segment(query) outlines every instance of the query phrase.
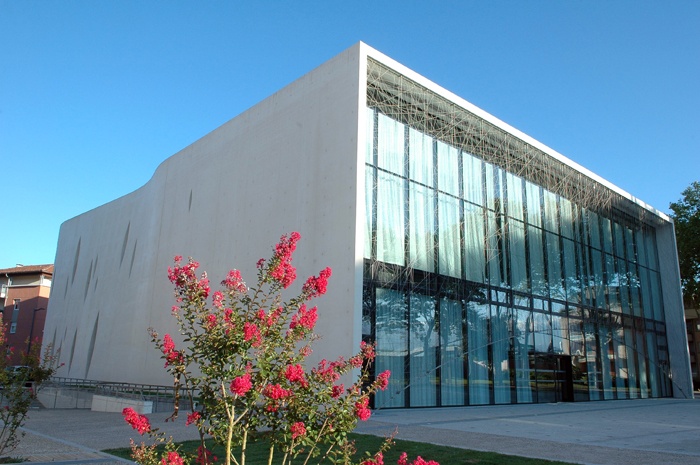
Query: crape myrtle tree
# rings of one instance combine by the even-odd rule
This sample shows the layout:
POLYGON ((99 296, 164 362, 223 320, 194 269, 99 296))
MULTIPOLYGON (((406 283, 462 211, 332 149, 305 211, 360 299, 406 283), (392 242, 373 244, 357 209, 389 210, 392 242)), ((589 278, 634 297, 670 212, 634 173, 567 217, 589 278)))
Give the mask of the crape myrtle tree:
MULTIPOLYGON (((149 444, 132 442, 132 457, 141 465, 183 465, 187 463, 245 465, 248 444, 263 437, 270 446, 266 463, 283 465, 320 463, 384 465, 383 457, 392 442, 389 437, 378 451, 357 451, 348 436, 358 422, 370 418, 369 395, 388 386, 390 373, 386 371, 369 379, 369 367, 375 357, 374 346, 362 343, 359 353, 347 359, 341 357, 333 361, 323 360, 313 367, 307 360, 317 337, 313 331, 318 317, 318 309, 309 302, 325 294, 331 273, 330 267, 307 279, 296 297, 284 299, 297 276, 291 256, 301 235, 294 233, 281 237, 270 260, 260 259, 257 264, 257 283, 249 288, 238 270, 231 270, 221 283, 221 290, 212 292, 206 273, 197 274, 198 263, 191 258, 184 264, 181 256, 175 257, 175 266, 168 268, 168 276, 175 289, 176 305, 171 309, 184 344, 178 347, 169 333, 161 336, 151 328, 150 334, 154 344, 162 353, 166 369, 174 376, 177 395, 187 397, 192 408, 187 414, 186 423, 197 429, 201 438, 197 456, 189 456, 151 425, 147 417, 128 408, 123 411, 125 420, 141 435, 148 434, 154 440, 149 444), (223 446, 223 457, 213 457, 211 443, 223 446), (355 379, 348 387, 342 383, 355 379)), ((403 454, 398 465, 438 465, 419 457, 409 464, 408 457, 403 454)), ((172 418, 177 416, 178 404, 172 418)))
POLYGON ((31 349, 22 353, 21 366, 10 366, 10 360, 15 348, 6 346, 6 325, 0 325, 0 346, 6 350, 6 354, 0 357, 0 458, 15 449, 24 433, 21 428, 25 421, 32 402, 36 397, 36 393, 42 383, 50 378, 55 372, 57 357, 51 354, 51 347, 47 347, 42 358, 41 355, 41 344, 36 343, 31 345, 31 349))
POLYGON ((694 181, 682 193, 682 198, 676 202, 669 204, 675 224, 675 229, 684 302, 686 307, 698 309, 700 305, 700 182, 694 181))

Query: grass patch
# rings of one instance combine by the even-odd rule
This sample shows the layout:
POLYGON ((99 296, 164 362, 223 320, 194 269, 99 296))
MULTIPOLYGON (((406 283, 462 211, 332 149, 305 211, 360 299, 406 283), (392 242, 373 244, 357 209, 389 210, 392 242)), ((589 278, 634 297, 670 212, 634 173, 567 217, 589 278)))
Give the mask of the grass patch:
MULTIPOLYGON (((384 461, 387 465, 396 464, 401 452, 407 452, 411 461, 419 454, 427 460, 434 460, 443 465, 536 465, 540 464, 561 465, 572 465, 568 462, 550 461, 496 453, 492 452, 483 452, 411 441, 395 440, 395 444, 385 456, 384 461)), ((249 444, 246 456, 246 463, 253 465, 260 465, 267 464, 268 454, 268 445, 265 441, 261 440, 249 444)), ((358 451, 377 451, 384 440, 380 437, 353 433, 350 437, 355 440, 358 451)), ((199 445, 199 441, 186 441, 181 443, 183 451, 196 455, 196 450, 199 445)), ((104 452, 131 460, 129 448, 104 450, 104 452)), ((223 447, 216 447, 212 450, 219 459, 218 463, 223 463, 223 447)))

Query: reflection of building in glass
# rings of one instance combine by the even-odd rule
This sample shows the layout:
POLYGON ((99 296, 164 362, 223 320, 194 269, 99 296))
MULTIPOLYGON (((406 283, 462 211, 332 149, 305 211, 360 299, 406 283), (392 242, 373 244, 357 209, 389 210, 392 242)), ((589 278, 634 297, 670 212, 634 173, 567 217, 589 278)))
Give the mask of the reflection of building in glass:
POLYGON ((229 267, 254 263, 284 231, 299 230, 302 236, 299 276, 318 272, 319 263, 333 267, 333 282, 321 303, 318 332, 324 337, 314 354, 325 359, 356 350, 362 338, 377 342, 377 371, 392 370, 390 389, 375 398, 376 407, 441 406, 616 399, 690 395, 690 379, 672 223, 666 216, 534 140, 361 43, 307 75, 164 162, 144 188, 63 224, 58 250, 56 288, 46 334, 56 347, 63 347, 64 376, 106 380, 167 383, 156 353, 151 354, 145 326, 167 329, 171 294, 159 275, 174 254, 192 255, 206 265, 211 277, 222 276, 229 267))

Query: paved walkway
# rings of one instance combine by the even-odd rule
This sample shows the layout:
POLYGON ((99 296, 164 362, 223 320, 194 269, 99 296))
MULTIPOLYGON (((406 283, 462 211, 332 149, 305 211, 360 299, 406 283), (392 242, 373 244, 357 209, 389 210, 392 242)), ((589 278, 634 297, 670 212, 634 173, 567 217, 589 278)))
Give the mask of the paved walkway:
MULTIPOLYGON (((471 449, 566 461, 589 465, 653 465, 700 464, 700 400, 649 399, 639 400, 554 404, 490 406, 440 409, 382 410, 374 412, 370 421, 360 424, 357 431, 381 435, 391 434, 398 428, 398 438, 414 440, 471 449)), ((128 447, 130 438, 140 439, 137 433, 126 424, 119 413, 103 413, 84 410, 41 410, 32 410, 24 428, 26 434, 17 450, 10 454, 36 463, 122 465, 128 462, 100 452, 107 448, 128 447)), ((184 417, 175 423, 163 423, 168 414, 152 414, 151 424, 179 440, 196 438, 196 430, 184 427, 184 417)))

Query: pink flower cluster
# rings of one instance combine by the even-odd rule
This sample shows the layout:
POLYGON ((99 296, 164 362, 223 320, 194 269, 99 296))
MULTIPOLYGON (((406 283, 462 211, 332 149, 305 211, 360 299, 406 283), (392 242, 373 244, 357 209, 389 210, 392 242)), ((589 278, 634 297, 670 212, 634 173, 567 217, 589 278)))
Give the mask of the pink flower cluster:
POLYGON ((365 396, 361 398, 358 402, 355 403, 355 413, 358 419, 362 421, 366 421, 371 417, 371 412, 368 407, 369 403, 369 398, 365 396))
POLYGON ((229 270, 227 277, 220 283, 228 289, 240 293, 246 293, 248 289, 246 285, 243 281, 242 277, 239 270, 229 270))
POLYGON ((209 281, 206 277, 206 273, 198 281, 195 271, 199 267, 199 263, 191 259, 189 259, 188 263, 182 266, 179 265, 183 257, 179 256, 174 256, 175 266, 168 268, 168 276, 170 281, 178 288, 184 288, 191 287, 196 293, 201 295, 205 298, 209 297, 210 288, 209 281))
POLYGON ((188 414, 186 422, 186 426, 188 426, 191 424, 195 424, 201 419, 201 415, 199 411, 195 411, 188 414))
POLYGON ((338 380, 341 376, 341 372, 347 365, 341 356, 337 361, 331 362, 325 359, 321 360, 316 368, 312 369, 313 375, 319 378, 323 383, 332 383, 338 380))
POLYGON ((324 295, 327 290, 328 279, 331 275, 331 268, 327 267, 321 271, 318 277, 310 276, 302 287, 302 292, 307 296, 307 300, 324 295))
POLYGON ((295 438, 303 436, 306 434, 306 430, 305 425, 303 422, 295 422, 295 423, 291 425, 290 430, 292 434, 292 439, 297 439, 295 438))
POLYGON ((280 242, 275 247, 275 252, 272 259, 273 267, 269 272, 271 277, 285 288, 288 288, 296 278, 296 270, 291 263, 293 253, 296 248, 296 244, 301 237, 298 232, 292 232, 288 238, 286 234, 280 238, 280 242))
POLYGON ((244 396, 252 387, 251 376, 250 372, 236 378, 231 382, 230 389, 233 393, 239 396, 244 396))
POLYGON ((184 463, 183 458, 176 452, 172 451, 167 453, 166 457, 164 457, 161 461, 161 465, 184 465, 184 463))
POLYGON ((212 296, 213 306, 219 309, 223 307, 223 303, 224 297, 223 293, 219 291, 215 291, 212 296))
POLYGON ((312 331, 315 326, 318 317, 317 312, 317 307, 312 307, 311 309, 307 309, 306 305, 302 304, 296 314, 293 315, 290 324, 290 330, 294 330, 295 328, 300 327, 308 331, 312 331))
POLYGON ((269 328, 273 326, 279 319, 284 310, 283 306, 278 308, 268 314, 262 308, 258 310, 257 315, 258 320, 263 324, 269 328))
POLYGON ((378 452, 372 459, 368 459, 362 462, 361 465, 384 465, 383 454, 382 452, 378 452))
POLYGON ((363 341, 360 344, 360 348, 362 356, 369 361, 373 361, 374 360, 376 355, 374 350, 374 346, 372 344, 368 344, 363 341))
POLYGON ((413 461, 409 463, 408 460, 407 453, 403 452, 397 462, 397 465, 439 465, 439 463, 433 460, 427 461, 420 456, 419 456, 413 461))
POLYGON ((286 379, 292 383, 298 383, 304 388, 308 387, 308 383, 306 379, 304 370, 300 364, 294 365, 288 365, 285 370, 284 375, 286 379))
POLYGON ((162 351, 166 358, 166 362, 165 367, 169 365, 174 365, 180 363, 183 359, 182 355, 179 351, 175 350, 175 345, 170 335, 166 334, 163 339, 162 351))
POLYGON ((252 340, 251 347, 259 347, 262 342, 261 334, 258 326, 251 322, 245 322, 243 330, 244 334, 244 341, 248 342, 252 340))
POLYGON ((389 379, 391 374, 390 370, 387 370, 377 375, 376 380, 379 389, 383 391, 387 389, 389 383, 389 379))
POLYGON ((279 384, 269 384, 263 389, 263 394, 267 397, 273 400, 278 400, 286 398, 293 394, 292 390, 285 389, 279 384))
POLYGON ((343 393, 345 389, 343 384, 339 384, 341 385, 333 385, 331 394, 332 398, 339 398, 343 393))
POLYGON ((124 408, 122 413, 126 422, 141 435, 152 430, 148 418, 143 415, 138 414, 136 411, 131 408, 124 408))

